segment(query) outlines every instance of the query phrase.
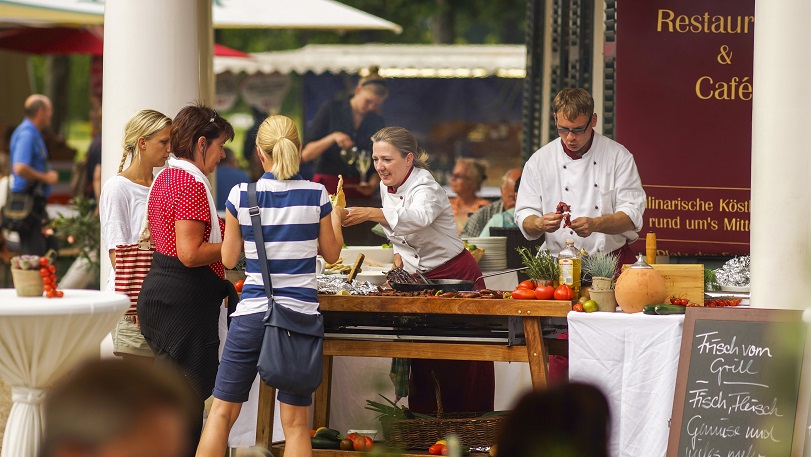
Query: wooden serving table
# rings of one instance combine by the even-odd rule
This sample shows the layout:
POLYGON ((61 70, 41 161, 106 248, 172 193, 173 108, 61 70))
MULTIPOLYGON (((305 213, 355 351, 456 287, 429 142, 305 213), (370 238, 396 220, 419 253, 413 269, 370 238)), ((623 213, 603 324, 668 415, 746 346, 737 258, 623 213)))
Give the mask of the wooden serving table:
MULTIPOLYGON (((532 384, 535 389, 546 387, 548 373, 546 364, 549 353, 566 353, 565 340, 553 340, 564 344, 556 348, 548 347, 549 343, 544 343, 541 331, 541 317, 565 317, 572 307, 569 301, 537 300, 464 299, 456 298, 365 296, 343 296, 319 295, 320 311, 327 316, 331 313, 355 313, 360 317, 366 317, 370 314, 439 315, 459 317, 472 316, 517 317, 522 319, 526 347, 482 342, 418 341, 384 341, 325 337, 324 343, 323 380, 314 396, 313 428, 328 426, 333 356, 408 358, 457 360, 523 362, 529 363, 532 384)), ((257 443, 271 450, 275 393, 275 389, 260 383, 259 407, 257 425, 257 443)))

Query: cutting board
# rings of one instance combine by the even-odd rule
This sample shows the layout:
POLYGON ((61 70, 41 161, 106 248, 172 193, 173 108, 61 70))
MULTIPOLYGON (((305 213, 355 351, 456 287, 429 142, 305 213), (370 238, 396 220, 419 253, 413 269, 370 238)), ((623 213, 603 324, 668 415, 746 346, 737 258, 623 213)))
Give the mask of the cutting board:
MULTIPOLYGON (((664 277, 667 289, 667 298, 674 296, 686 298, 693 303, 704 304, 704 264, 654 264, 650 265, 659 272, 664 277)), ((627 264, 623 266, 623 271, 631 265, 627 264)))

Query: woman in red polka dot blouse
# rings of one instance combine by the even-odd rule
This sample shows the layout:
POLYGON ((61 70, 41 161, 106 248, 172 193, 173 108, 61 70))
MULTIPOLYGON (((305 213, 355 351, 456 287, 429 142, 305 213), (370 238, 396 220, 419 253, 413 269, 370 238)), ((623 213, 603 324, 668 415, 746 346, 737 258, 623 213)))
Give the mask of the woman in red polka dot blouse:
POLYGON ((137 307, 138 318, 142 333, 156 357, 155 368, 179 371, 186 380, 189 388, 199 401, 193 419, 192 444, 198 443, 202 424, 203 401, 211 395, 218 366, 218 320, 223 299, 231 292, 236 300, 236 294, 225 279, 221 253, 223 223, 217 215, 209 182, 205 175, 212 173, 224 154, 224 144, 234 138, 233 127, 212 109, 201 105, 183 107, 172 122, 171 147, 175 157, 168 160, 167 165, 155 178, 148 202, 148 220, 156 248, 151 269, 142 286, 137 307))

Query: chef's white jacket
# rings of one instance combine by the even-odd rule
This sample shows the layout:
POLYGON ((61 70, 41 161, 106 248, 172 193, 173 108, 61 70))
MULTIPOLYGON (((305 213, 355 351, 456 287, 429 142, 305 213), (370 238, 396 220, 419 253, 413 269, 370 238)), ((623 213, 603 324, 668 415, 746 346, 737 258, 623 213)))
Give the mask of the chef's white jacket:
POLYGON ((387 222, 383 227, 394 249, 394 254, 401 254, 404 269, 410 273, 419 272, 426 273, 449 261, 464 249, 464 245, 459 237, 449 200, 444 190, 427 170, 414 168, 404 183, 393 193, 387 192, 387 186, 380 184, 383 214, 387 222))
POLYGON ((517 197, 515 213, 516 223, 527 239, 538 239, 528 235, 523 227, 523 220, 532 215, 541 217, 545 213, 554 212, 559 202, 564 202, 571 206, 571 219, 609 215, 619 211, 629 215, 635 229, 616 236, 596 232, 585 238, 581 238, 570 228, 561 228, 552 233, 545 233, 544 247, 556 255, 564 246, 566 239, 573 239, 577 248, 583 248, 590 254, 598 251, 611 252, 638 238, 637 232, 642 228, 646 196, 632 155, 624 146, 595 132, 591 148, 578 160, 573 160, 564 152, 561 139, 556 139, 535 152, 525 164, 517 197))

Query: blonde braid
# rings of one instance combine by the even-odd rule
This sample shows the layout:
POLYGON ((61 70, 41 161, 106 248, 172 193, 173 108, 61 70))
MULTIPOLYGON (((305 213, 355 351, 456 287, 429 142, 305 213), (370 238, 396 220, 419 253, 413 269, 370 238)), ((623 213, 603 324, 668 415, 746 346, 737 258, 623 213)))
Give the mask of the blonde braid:
POLYGON ((132 146, 128 145, 124 148, 124 150, 121 161, 119 166, 118 173, 121 173, 125 164, 128 154, 130 153, 131 147, 132 146))

